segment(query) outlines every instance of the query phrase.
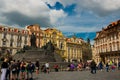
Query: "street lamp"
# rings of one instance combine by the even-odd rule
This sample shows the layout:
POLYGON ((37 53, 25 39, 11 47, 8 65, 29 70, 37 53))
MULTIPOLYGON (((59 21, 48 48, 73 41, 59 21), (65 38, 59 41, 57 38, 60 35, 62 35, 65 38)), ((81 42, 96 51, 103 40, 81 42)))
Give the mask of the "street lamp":
POLYGON ((68 46, 68 62, 70 62, 70 48, 68 46))

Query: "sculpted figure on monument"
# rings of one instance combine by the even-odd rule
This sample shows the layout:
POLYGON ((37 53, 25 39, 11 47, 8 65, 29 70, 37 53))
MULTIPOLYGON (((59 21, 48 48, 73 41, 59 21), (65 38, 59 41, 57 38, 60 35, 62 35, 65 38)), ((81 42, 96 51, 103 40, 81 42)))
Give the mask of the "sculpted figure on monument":
POLYGON ((54 51, 54 47, 52 43, 50 42, 49 41, 46 45, 47 54, 55 52, 54 51))
POLYGON ((49 50, 50 52, 51 48, 51 43, 49 41, 47 44, 47 50, 49 50))
POLYGON ((36 47, 36 35, 35 37, 34 33, 32 33, 31 38, 30 40, 31 44, 32 47, 36 47))

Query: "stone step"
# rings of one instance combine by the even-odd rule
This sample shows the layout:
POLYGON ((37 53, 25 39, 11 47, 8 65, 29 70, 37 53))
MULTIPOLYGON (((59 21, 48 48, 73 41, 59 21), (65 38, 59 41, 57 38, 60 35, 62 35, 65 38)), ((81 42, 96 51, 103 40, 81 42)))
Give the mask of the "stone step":
POLYGON ((14 58, 14 59, 19 60, 24 60, 22 59, 27 60, 29 60, 35 62, 33 61, 39 60, 41 62, 61 62, 62 60, 59 54, 53 53, 47 53, 46 55, 46 52, 41 50, 29 50, 25 51, 25 53, 20 53, 15 55, 14 58))

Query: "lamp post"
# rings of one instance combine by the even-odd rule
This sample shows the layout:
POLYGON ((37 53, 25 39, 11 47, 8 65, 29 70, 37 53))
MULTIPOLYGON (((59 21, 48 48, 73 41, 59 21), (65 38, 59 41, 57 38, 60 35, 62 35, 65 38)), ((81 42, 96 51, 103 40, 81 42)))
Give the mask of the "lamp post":
POLYGON ((70 48, 68 46, 68 62, 70 62, 70 48))

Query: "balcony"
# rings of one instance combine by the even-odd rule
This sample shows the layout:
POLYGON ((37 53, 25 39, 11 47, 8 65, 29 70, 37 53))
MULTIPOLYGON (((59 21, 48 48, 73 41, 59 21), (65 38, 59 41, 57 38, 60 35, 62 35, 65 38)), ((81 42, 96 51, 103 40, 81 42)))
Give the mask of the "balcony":
POLYGON ((103 52, 99 53, 100 56, 109 55, 120 55, 120 50, 116 51, 103 52))

